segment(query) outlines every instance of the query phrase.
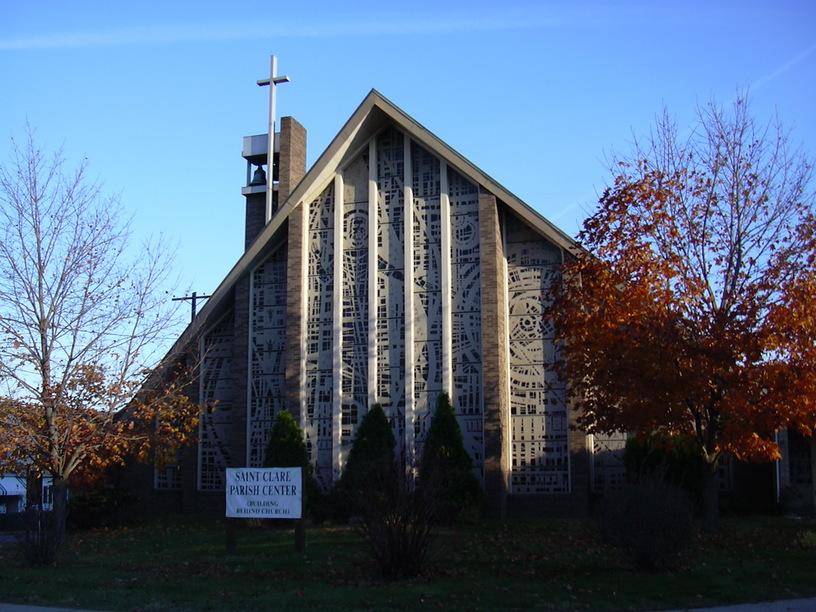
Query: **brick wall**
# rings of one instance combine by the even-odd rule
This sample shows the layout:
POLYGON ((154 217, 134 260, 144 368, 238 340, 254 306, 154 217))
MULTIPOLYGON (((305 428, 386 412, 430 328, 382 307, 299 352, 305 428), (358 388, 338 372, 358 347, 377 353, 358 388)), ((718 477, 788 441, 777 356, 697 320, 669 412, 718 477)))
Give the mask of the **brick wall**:
POLYGON ((506 336, 507 332, 506 283, 502 241, 497 202, 495 196, 488 194, 480 194, 481 296, 482 306, 483 379, 484 391, 484 476, 486 511, 490 517, 505 517, 507 510, 507 477, 510 467, 507 460, 507 446, 510 442, 507 369, 508 361, 506 336))
POLYGON ((306 173, 306 158, 307 136, 305 128, 292 117, 283 117, 280 121, 280 152, 278 174, 279 183, 278 188, 279 203, 284 203, 291 193, 306 173))
POLYGON ((244 249, 247 250, 264 228, 265 224, 266 194, 264 193, 246 195, 245 212, 245 242, 244 249))

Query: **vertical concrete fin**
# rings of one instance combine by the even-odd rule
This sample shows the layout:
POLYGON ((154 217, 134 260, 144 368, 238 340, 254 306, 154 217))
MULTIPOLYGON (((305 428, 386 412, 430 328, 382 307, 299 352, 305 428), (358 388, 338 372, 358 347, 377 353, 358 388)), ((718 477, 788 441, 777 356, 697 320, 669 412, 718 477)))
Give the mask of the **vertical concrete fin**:
POLYGON ((482 193, 480 197, 480 211, 481 277, 484 389, 484 478, 486 509, 489 516, 503 518, 506 514, 509 471, 510 473, 508 445, 510 441, 507 338, 507 292, 503 242, 500 224, 498 204, 494 195, 482 193))

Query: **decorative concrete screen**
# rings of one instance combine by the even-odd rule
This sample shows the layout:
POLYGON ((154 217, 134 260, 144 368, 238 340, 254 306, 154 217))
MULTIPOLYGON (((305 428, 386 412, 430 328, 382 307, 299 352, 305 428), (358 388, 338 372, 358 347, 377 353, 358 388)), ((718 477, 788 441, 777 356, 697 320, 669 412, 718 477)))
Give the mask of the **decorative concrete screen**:
POLYGON ((225 317, 205 335, 202 345, 202 358, 200 388, 201 401, 207 408, 200 421, 199 466, 199 489, 206 491, 219 491, 224 489, 224 471, 231 463, 229 438, 231 421, 234 406, 233 397, 235 383, 232 371, 233 337, 234 318, 231 313, 225 317))
POLYGON ((450 388, 465 439, 480 474, 483 459, 480 295, 479 290, 478 189, 396 129, 385 129, 308 206, 305 388, 306 393, 305 432, 319 480, 326 486, 339 477, 360 420, 372 404, 379 403, 389 417, 397 443, 397 451, 409 468, 414 465, 441 390, 450 388))
POLYGON ((276 415, 285 407, 286 327, 286 311, 287 289, 286 274, 287 256, 285 244, 278 247, 271 256, 253 271, 252 277, 250 315, 250 364, 248 428, 249 432, 247 466, 260 467, 263 463, 265 451, 276 415))
POLYGON ((626 433, 617 433, 612 435, 600 434, 592 435, 592 474, 593 478, 592 483, 593 491, 601 493, 619 490, 625 482, 626 476, 626 471, 624 463, 624 454, 627 438, 626 433))
MULTIPOLYGON (((377 134, 304 205, 304 295, 302 328, 301 423, 318 481, 328 490, 340 476, 360 420, 372 404, 379 403, 390 420, 400 457, 410 475, 416 464, 441 390, 449 391, 476 474, 481 477, 484 463, 482 281, 478 187, 398 129, 389 127, 377 134)), ((545 314, 562 251, 508 211, 501 224, 506 258, 511 449, 511 493, 524 494, 570 493, 569 431, 565 387, 555 374, 554 331, 545 314)), ((231 434, 236 387, 232 372, 234 322, 231 314, 204 335, 200 399, 219 404, 202 418, 199 483, 201 490, 224 490, 223 470, 234 461, 260 467, 275 415, 286 407, 286 335, 293 322, 287 321, 287 248, 286 238, 252 272, 250 280, 249 385, 246 410, 247 457, 231 457, 226 441, 231 434)))
POLYGON ((512 215, 506 217, 505 236, 508 276, 509 330, 512 449, 511 493, 523 494, 570 493, 569 426, 565 386, 555 374, 553 367, 556 359, 553 326, 544 313, 551 298, 551 284, 561 262, 561 251, 512 215))
MULTIPOLYGON (((308 234, 306 244, 308 256, 305 344, 306 350, 305 368, 306 390, 304 431, 318 480, 327 489, 332 481, 333 447, 334 375, 334 268, 335 262, 334 235, 335 226, 334 205, 334 186, 332 183, 308 208, 308 234)), ((347 330, 344 323, 343 334, 347 330)))

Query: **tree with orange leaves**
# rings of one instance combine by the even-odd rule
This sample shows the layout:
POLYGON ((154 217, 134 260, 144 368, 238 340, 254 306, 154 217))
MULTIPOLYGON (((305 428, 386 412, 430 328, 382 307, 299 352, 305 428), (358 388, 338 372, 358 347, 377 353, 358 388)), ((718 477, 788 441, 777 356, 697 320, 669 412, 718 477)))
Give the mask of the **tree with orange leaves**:
POLYGON ((186 368, 175 358, 167 358, 157 369, 150 364, 171 338, 177 320, 164 289, 168 279, 171 253, 163 243, 147 244, 136 250, 129 248, 129 227, 116 197, 103 198, 99 186, 86 180, 84 163, 74 172, 65 171, 61 151, 51 157, 36 146, 30 128, 23 146, 13 141, 10 161, 0 169, 0 397, 0 470, 52 476, 54 511, 50 529, 41 535, 50 544, 39 548, 38 563, 53 564, 55 551, 64 536, 68 481, 83 469, 87 475, 131 456, 162 461, 189 438, 197 424, 198 408, 187 400, 182 390, 188 380, 186 368))
POLYGON ((665 111, 647 142, 635 142, 632 157, 616 159, 617 178, 602 196, 598 210, 585 221, 578 238, 583 248, 566 265, 552 310, 564 358, 562 366, 584 432, 680 433, 694 439, 709 467, 703 511, 708 529, 718 528, 716 469, 723 452, 754 462, 780 458, 775 433, 784 426, 809 436, 816 425, 816 225, 811 160, 792 148, 778 120, 762 126, 750 116, 746 99, 739 98, 728 111, 713 103, 698 109, 699 126, 683 138, 665 111))

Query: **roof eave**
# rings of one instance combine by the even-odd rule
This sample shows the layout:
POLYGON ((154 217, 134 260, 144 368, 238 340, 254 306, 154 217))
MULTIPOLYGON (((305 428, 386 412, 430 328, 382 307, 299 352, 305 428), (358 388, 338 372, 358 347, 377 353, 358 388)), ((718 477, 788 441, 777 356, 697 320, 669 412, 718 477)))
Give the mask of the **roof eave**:
POLYGON ((354 145, 361 132, 374 131, 383 122, 378 118, 373 126, 368 121, 374 111, 378 110, 419 143, 441 157, 467 178, 494 195, 518 215, 560 248, 570 251, 575 250, 576 244, 572 238, 477 167, 373 88, 317 160, 246 251, 239 259, 214 292, 184 335, 195 334, 212 313, 216 313, 236 282, 262 256, 273 237, 281 230, 289 215, 299 204, 322 191, 342 164, 346 155, 355 149, 354 145))

